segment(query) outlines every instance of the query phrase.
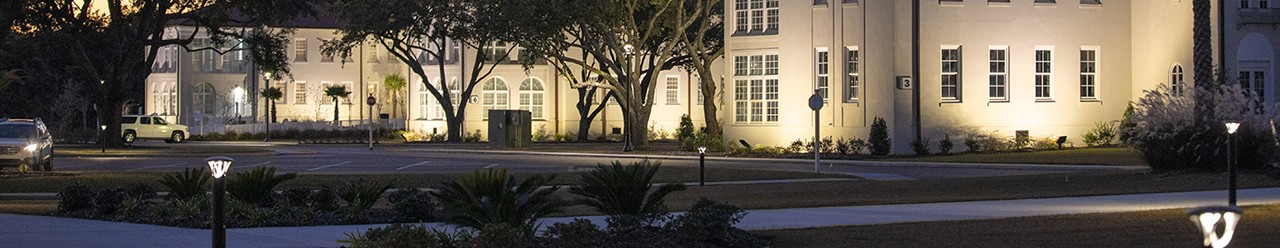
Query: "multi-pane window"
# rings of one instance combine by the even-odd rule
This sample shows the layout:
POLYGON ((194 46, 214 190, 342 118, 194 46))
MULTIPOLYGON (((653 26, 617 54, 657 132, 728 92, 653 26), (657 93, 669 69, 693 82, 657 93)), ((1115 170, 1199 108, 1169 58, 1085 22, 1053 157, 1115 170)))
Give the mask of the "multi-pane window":
POLYGON ((680 82, 678 77, 674 76, 667 76, 665 82, 665 97, 667 105, 679 105, 679 86, 680 82))
MULTIPOLYGON (((439 112, 437 109, 437 104, 433 104, 433 99, 427 87, 422 85, 417 92, 418 97, 418 101, 420 112, 420 119, 432 119, 434 113, 439 112)), ((432 82, 430 85, 438 87, 439 83, 437 79, 437 82, 432 82)))
MULTIPOLYGON (((343 87, 349 91, 354 91, 355 89, 354 87, 353 89, 354 82, 348 81, 344 81, 337 85, 343 87)), ((347 96, 341 98, 343 104, 349 105, 352 104, 351 99, 354 98, 350 96, 355 95, 354 92, 349 92, 351 93, 347 96)), ((377 91, 371 90, 369 91, 371 92, 375 92, 377 91)))
POLYGON ((307 62, 307 39, 294 39, 294 62, 307 62))
POLYGON ((960 64, 961 58, 960 47, 956 46, 952 46, 942 48, 941 53, 941 83, 940 81, 941 99, 949 101, 960 101, 960 96, 961 79, 960 70, 960 64))
POLYGON ((1183 69, 1181 65, 1175 64, 1171 70, 1170 75, 1170 89, 1171 93, 1175 96, 1182 96, 1185 88, 1184 73, 1183 69))
POLYGON ((460 79, 456 78, 452 78, 448 86, 449 90, 451 105, 456 108, 460 103, 463 99, 461 92, 462 92, 460 79))
POLYGON ((329 88, 335 86, 331 81, 321 81, 320 84, 321 94, 323 94, 323 98, 322 96, 321 99, 320 103, 325 105, 332 104, 333 104, 333 98, 324 93, 326 93, 329 89, 329 88))
POLYGON ((748 68, 735 68, 734 87, 734 119, 736 123, 745 124, 755 124, 776 123, 778 119, 779 105, 778 98, 778 55, 754 55, 750 56, 736 56, 734 61, 745 61, 741 64, 735 63, 735 65, 742 65, 748 68))
POLYGON ((847 102, 854 102, 858 101, 859 97, 860 78, 859 77, 859 65, 860 57, 859 50, 855 47, 851 47, 846 50, 846 61, 845 65, 846 69, 845 89, 846 99, 847 102))
POLYGON ((528 78, 521 82, 519 90, 519 109, 521 110, 530 111, 532 119, 543 119, 544 99, 544 88, 540 80, 533 78, 528 78))
POLYGON ((1080 97, 1083 99, 1097 99, 1097 67, 1098 61, 1097 55, 1098 51, 1095 49, 1088 48, 1080 50, 1080 97))
POLYGON ((990 100, 997 101, 1003 101, 1008 100, 1008 52, 1007 47, 992 47, 989 51, 989 92, 988 96, 990 100))
POLYGON ((296 81, 294 84, 294 93, 293 100, 294 104, 305 104, 307 99, 307 86, 305 81, 296 81))
POLYGON ((756 34, 765 33, 776 33, 778 29, 778 25, 779 19, 778 0, 735 0, 735 33, 752 33, 756 34))
POLYGON ((1266 102, 1265 81, 1265 73, 1260 70, 1241 70, 1239 73, 1239 82, 1241 87, 1244 91, 1245 95, 1255 101, 1255 103, 1261 103, 1266 102))
POLYGON ((508 48, 506 42, 492 42, 483 47, 482 54, 483 58, 486 62, 493 63, 497 63, 506 60, 508 54, 508 48))
POLYGON ((701 78, 697 78, 691 79, 692 82, 690 82, 694 85, 695 91, 692 93, 697 96, 696 99, 698 105, 703 105, 705 97, 702 93, 702 88, 703 90, 701 78))
POLYGON ((489 110, 496 109, 507 109, 509 105, 509 91, 506 82, 499 78, 491 78, 485 82, 482 91, 483 118, 487 119, 489 116, 489 110))
POLYGON ((816 58, 816 79, 814 87, 815 91, 824 101, 828 101, 829 89, 829 52, 824 48, 817 51, 816 58))
POLYGON ((216 62, 219 56, 213 49, 207 49, 212 47, 212 42, 206 38, 193 39, 191 46, 195 49, 202 49, 193 53, 193 61, 198 64, 198 70, 202 72, 214 72, 215 70, 216 62))
POLYGON ((1037 49, 1035 52, 1035 71, 1034 75, 1035 79, 1035 98, 1038 100, 1047 100, 1052 98, 1052 94, 1051 90, 1052 86, 1052 51, 1047 49, 1037 49))

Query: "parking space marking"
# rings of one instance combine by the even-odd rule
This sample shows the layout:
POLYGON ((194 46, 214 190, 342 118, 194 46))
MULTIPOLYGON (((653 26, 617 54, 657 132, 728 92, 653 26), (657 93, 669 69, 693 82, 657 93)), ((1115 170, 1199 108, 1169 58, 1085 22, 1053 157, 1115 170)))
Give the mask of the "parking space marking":
POLYGON ((488 164, 490 165, 483 166, 482 169, 492 169, 494 167, 500 166, 500 164, 488 164))
POLYGON ((158 168, 174 167, 185 164, 186 163, 179 163, 175 164, 165 165, 155 166, 151 166, 143 167, 127 170, 125 171, 130 172, 137 171, 145 169, 158 168))
POLYGON ((243 168, 250 168, 262 165, 271 164, 271 162, 261 162, 263 163, 259 163, 251 165, 250 165, 243 168))
POLYGON ((309 169, 306 171, 314 171, 332 167, 339 166, 351 163, 351 161, 345 161, 340 163, 322 166, 309 169))
POLYGON ((432 161, 426 161, 418 163, 403 166, 396 169, 395 170, 399 171, 405 169, 416 166, 425 164, 432 163, 432 161))

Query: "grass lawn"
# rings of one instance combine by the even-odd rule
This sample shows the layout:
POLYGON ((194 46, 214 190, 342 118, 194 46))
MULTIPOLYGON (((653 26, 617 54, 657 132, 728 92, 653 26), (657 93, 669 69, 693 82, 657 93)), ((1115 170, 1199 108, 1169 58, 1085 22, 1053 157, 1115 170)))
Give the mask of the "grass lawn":
POLYGON ((1069 164, 1102 165, 1143 166, 1147 165, 1143 160, 1140 152, 1131 148, 1090 148, 1086 149, 1078 149, 1056 150, 1029 152, 985 153, 961 154, 946 156, 938 155, 934 156, 903 158, 891 158, 885 160, 892 161, 939 162, 974 163, 1009 163, 1042 164, 1069 164))
MULTIPOLYGON (((995 247, 1201 247, 1202 237, 1185 214, 1185 208, 1137 212, 1069 215, 982 220, 911 223, 808 229, 758 231, 754 233, 770 237, 776 247, 995 247)), ((1244 207, 1245 212, 1230 247, 1274 247, 1280 243, 1280 205, 1244 207)))

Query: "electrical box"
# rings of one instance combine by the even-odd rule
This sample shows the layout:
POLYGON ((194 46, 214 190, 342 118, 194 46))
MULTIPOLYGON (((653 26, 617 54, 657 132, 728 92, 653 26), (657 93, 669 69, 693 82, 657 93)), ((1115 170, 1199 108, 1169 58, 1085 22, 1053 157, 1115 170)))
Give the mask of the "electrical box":
POLYGON ((489 130, 489 143, 491 147, 500 148, 527 148, 531 146, 532 139, 531 124, 531 112, 522 110, 489 110, 489 118, 488 122, 489 130))

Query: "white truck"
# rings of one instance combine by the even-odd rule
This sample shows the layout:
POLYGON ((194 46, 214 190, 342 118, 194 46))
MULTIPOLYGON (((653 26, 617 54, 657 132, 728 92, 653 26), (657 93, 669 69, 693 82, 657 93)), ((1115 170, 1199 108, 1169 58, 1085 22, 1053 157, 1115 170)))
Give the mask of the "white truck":
POLYGON ((184 141, 189 133, 188 126, 168 123, 162 117, 138 115, 124 115, 122 118, 122 126, 121 126, 123 141, 130 144, 139 139, 162 139, 167 143, 180 143, 184 141))

